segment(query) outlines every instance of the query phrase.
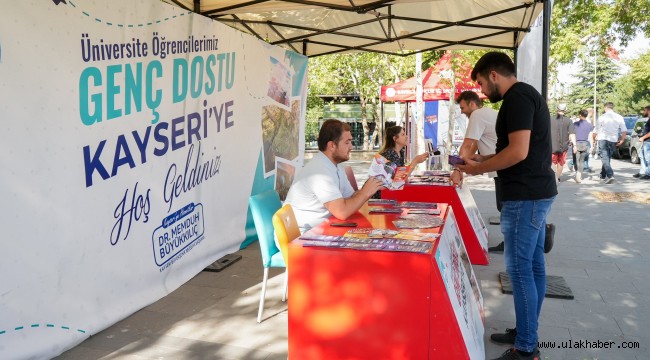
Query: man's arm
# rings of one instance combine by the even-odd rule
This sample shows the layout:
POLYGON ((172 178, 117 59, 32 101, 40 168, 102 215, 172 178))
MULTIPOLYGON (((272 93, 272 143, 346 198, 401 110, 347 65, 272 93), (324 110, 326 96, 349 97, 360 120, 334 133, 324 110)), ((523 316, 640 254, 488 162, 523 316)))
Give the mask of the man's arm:
POLYGON ((622 131, 621 135, 621 139, 616 144, 617 147, 621 146, 623 144, 626 137, 627 132, 626 131, 622 131))
POLYGON ((509 145, 496 155, 483 157, 484 161, 482 162, 475 162, 470 160, 466 165, 459 165, 457 166, 460 170, 472 175, 481 174, 487 172, 501 170, 512 166, 524 160, 528 155, 531 131, 529 130, 518 130, 508 134, 509 145))
POLYGON ((357 191, 349 198, 341 198, 324 203, 325 208, 335 217, 340 220, 345 220, 360 209, 365 203, 369 199, 378 191, 383 188, 383 181, 373 177, 366 181, 362 188, 357 191))
POLYGON ((621 137, 619 141, 618 141, 616 145, 617 147, 622 145, 623 144, 627 134, 627 128, 624 121, 622 117, 620 117, 618 122, 619 124, 619 130, 621 133, 621 137))
POLYGON ((478 142, 476 139, 472 139, 465 137, 467 138, 464 138, 463 142, 459 150, 459 154, 461 158, 466 159, 470 158, 473 154, 475 154, 478 148, 478 142))
POLYGON ((572 144, 573 152, 574 154, 577 153, 576 138, 576 137, 575 133, 570 133, 569 136, 569 143, 572 144))

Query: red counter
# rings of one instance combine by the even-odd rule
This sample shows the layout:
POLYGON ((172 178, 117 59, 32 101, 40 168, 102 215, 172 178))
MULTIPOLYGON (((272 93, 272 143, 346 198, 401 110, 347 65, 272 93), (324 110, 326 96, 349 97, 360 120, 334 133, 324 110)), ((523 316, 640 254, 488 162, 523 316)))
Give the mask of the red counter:
POLYGON ((386 190, 382 190, 381 195, 383 199, 391 199, 401 201, 442 202, 449 204, 453 209, 462 235, 471 263, 478 265, 489 265, 488 246, 488 234, 487 227, 482 219, 472 195, 467 187, 459 188, 443 185, 414 185, 406 184, 404 189, 392 191, 386 190))
MULTIPOLYGON (((397 359, 484 359, 482 299, 478 285, 458 230, 453 212, 446 204, 438 204, 445 224, 440 228, 426 230, 442 234, 428 254, 402 252, 374 251, 319 247, 303 247, 300 239, 291 243, 289 249, 289 360, 397 359)), ((358 227, 395 229, 392 223, 397 214, 368 214, 365 207, 348 221, 358 222, 358 227)), ((327 222, 310 231, 317 234, 342 235, 350 228, 331 227, 327 222)))

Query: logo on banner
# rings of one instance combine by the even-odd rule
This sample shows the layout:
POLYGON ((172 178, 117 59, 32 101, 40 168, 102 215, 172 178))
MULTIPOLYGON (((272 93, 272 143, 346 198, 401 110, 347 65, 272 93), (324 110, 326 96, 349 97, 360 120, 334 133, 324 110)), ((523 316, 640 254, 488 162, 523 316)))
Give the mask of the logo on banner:
POLYGON ((204 238, 204 222, 203 205, 191 203, 164 218, 161 226, 155 229, 152 236, 152 241, 155 263, 161 267, 161 271, 170 266, 188 252, 204 238))

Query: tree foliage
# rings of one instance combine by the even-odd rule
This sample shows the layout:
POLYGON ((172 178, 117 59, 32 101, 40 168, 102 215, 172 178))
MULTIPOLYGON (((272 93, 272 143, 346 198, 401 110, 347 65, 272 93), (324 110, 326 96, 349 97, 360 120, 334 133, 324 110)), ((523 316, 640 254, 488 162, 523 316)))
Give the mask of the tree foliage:
MULTIPOLYGON (((580 68, 576 77, 579 81, 571 86, 568 96, 552 99, 550 106, 552 111, 557 103, 567 103, 567 115, 576 115, 579 110, 584 109, 593 108, 594 98, 594 58, 583 54, 580 59, 580 68)), ((602 111, 602 104, 607 101, 618 102, 615 95, 616 89, 616 80, 620 75, 618 66, 611 61, 607 56, 596 56, 596 104, 602 111)))
POLYGON ((629 62, 630 69, 627 74, 616 80, 616 97, 620 104, 620 109, 622 113, 629 114, 640 114, 643 107, 650 105, 650 52, 648 52, 629 62))
POLYGON ((646 37, 650 37, 650 1, 643 0, 555 0, 553 4, 551 23, 551 57, 561 63, 569 63, 576 57, 589 38, 597 38, 598 46, 601 52, 618 40, 623 47, 639 33, 643 33, 646 37))
MULTIPOLYGON (((313 116, 319 112, 309 109, 324 105, 318 95, 354 94, 358 96, 361 107, 362 117, 361 121, 364 129, 364 150, 368 145, 369 128, 367 111, 371 108, 377 111, 378 106, 368 107, 369 104, 377 105, 379 101, 379 90, 382 85, 389 84, 414 75, 414 56, 390 56, 385 54, 371 53, 352 53, 346 54, 324 56, 310 59, 308 109, 308 115, 313 116)), ((434 52, 427 54, 428 64, 438 60, 443 52, 434 52)), ((379 114, 374 114, 373 118, 379 118, 379 114)))

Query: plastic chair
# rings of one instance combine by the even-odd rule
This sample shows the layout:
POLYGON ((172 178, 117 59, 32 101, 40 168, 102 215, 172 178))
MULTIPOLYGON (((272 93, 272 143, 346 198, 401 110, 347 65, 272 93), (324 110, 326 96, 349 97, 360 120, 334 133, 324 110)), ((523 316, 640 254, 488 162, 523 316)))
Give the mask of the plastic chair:
MULTIPOLYGON (((272 220, 279 246, 286 265, 289 266, 288 253, 288 247, 289 243, 299 237, 301 234, 293 211, 291 205, 286 204, 274 214, 272 220)), ((288 287, 288 275, 285 279, 283 298, 286 298, 286 294, 288 287)))
POLYGON ((352 166, 345 166, 344 169, 347 177, 353 189, 356 191, 358 190, 358 186, 356 180, 353 170, 352 166))
MULTIPOLYGON (((250 197, 249 202, 253 218, 259 241, 263 264, 264 271, 261 295, 258 312, 257 323, 261 322, 265 298, 267 280, 270 267, 287 267, 282 254, 274 242, 274 231, 272 219, 275 212, 279 210, 282 206, 279 196, 276 191, 270 190, 250 197)), ((287 283, 286 278, 289 274, 285 272, 285 288, 287 283)), ((285 298, 283 294, 283 302, 285 298)), ((286 294, 286 288, 284 293, 286 294)))

